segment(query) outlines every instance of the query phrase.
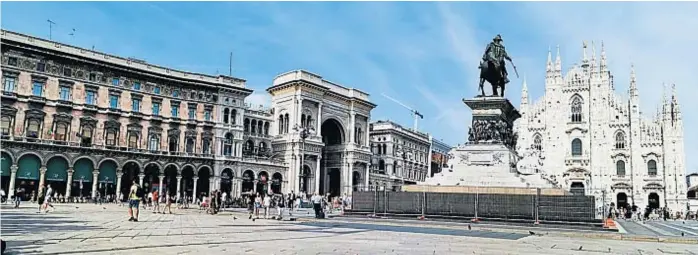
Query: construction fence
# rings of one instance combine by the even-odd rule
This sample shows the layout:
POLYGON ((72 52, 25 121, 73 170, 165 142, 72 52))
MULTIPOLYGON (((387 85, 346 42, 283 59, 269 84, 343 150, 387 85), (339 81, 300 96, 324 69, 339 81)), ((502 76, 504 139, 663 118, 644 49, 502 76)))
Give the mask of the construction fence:
POLYGON ((429 218, 468 218, 494 220, 534 222, 561 222, 598 223, 602 221, 598 216, 595 198, 591 196, 569 195, 551 195, 541 194, 541 189, 533 189, 532 194, 507 194, 473 193, 419 192, 398 192, 377 189, 372 191, 354 191, 352 197, 352 208, 348 213, 368 214, 388 216, 423 216, 429 218))

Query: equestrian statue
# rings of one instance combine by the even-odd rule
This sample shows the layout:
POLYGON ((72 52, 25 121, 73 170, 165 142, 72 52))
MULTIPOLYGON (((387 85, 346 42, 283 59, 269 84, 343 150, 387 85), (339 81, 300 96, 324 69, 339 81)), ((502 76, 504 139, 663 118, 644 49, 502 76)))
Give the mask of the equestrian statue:
POLYGON ((492 42, 488 44, 479 66, 480 72, 479 90, 482 97, 486 96, 484 89, 484 82, 486 81, 492 86, 493 96, 499 96, 504 97, 505 86, 510 81, 507 76, 508 76, 505 60, 508 60, 511 64, 518 78, 518 72, 512 60, 506 52, 501 35, 497 35, 492 42), (500 93, 498 94, 497 88, 500 88, 500 93))

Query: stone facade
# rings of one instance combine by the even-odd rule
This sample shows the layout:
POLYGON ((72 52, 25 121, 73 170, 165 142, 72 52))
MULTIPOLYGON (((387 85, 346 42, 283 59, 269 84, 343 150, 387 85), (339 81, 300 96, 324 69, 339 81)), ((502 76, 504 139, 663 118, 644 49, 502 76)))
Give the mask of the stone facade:
POLYGON ((398 124, 391 121, 377 121, 370 124, 370 131, 371 149, 373 153, 372 165, 369 184, 369 188, 382 187, 395 190, 399 190, 403 184, 415 184, 419 182, 423 182, 429 174, 429 166, 431 142, 431 137, 427 134, 412 129, 408 129, 398 124))
POLYGON ((443 169, 448 167, 449 156, 449 152, 453 149, 453 147, 431 136, 431 155, 429 165, 429 173, 431 178, 437 173, 441 173, 443 169))
POLYGON ((369 101, 368 94, 356 89, 344 87, 326 80, 320 76, 303 70, 298 70, 281 74, 275 78, 271 87, 266 90, 272 95, 272 110, 274 121, 271 126, 272 150, 275 156, 289 163, 289 191, 309 193, 317 193, 339 195, 343 193, 351 193, 355 188, 366 183, 367 172, 370 166, 370 154, 367 128, 371 110, 377 106, 369 101))
POLYGON ((573 192, 596 196, 599 201, 613 202, 617 205, 635 204, 642 208, 646 206, 659 207, 667 206, 674 211, 685 211, 687 207, 685 178, 686 172, 683 139, 683 123, 675 90, 671 96, 665 87, 662 103, 654 116, 648 116, 640 111, 640 98, 635 74, 632 68, 627 100, 616 95, 612 74, 607 68, 607 58, 602 44, 599 61, 592 43, 592 56, 588 59, 586 44, 584 48, 584 55, 580 65, 573 66, 567 73, 563 74, 559 52, 554 63, 549 51, 546 70, 545 97, 529 102, 527 85, 524 81, 520 109, 522 117, 517 123, 519 155, 530 158, 527 170, 548 176, 564 188, 573 192))
MULTIPOLYGON (((245 132, 244 121, 251 118, 262 118, 270 127, 271 114, 260 117, 260 112, 244 104, 245 98, 252 93, 242 79, 220 75, 216 76, 184 72, 150 64, 137 59, 119 57, 8 31, 2 30, 2 129, 3 187, 11 194, 20 186, 31 192, 48 182, 60 193, 69 196, 93 196, 127 191, 133 179, 149 189, 178 195, 199 193, 219 189, 237 196, 247 187, 281 192, 288 175, 286 162, 268 157, 266 150, 255 149, 255 153, 245 153, 244 143, 261 134, 245 132)), ((271 143, 269 139, 254 142, 258 145, 271 143)))

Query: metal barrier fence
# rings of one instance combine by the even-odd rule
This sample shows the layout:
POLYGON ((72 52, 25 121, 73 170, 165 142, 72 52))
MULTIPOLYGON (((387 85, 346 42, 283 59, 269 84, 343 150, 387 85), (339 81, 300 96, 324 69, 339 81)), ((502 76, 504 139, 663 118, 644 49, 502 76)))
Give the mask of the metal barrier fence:
POLYGON ((552 195, 542 195, 538 192, 533 194, 483 194, 461 193, 415 192, 397 192, 382 190, 373 191, 354 191, 352 197, 352 208, 349 213, 364 213, 391 216, 422 216, 436 218, 440 217, 449 218, 469 218, 514 221, 555 222, 571 222, 596 223, 600 222, 595 204, 594 196, 552 195))

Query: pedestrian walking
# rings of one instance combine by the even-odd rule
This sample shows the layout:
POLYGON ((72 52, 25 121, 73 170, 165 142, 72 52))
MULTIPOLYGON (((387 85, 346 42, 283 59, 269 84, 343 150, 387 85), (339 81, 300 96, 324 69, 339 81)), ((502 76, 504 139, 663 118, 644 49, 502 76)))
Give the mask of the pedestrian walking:
POLYGON ((271 207, 271 195, 268 194, 264 197, 263 202, 264 214, 264 218, 267 219, 269 215, 271 207))
POLYGON ((21 188, 17 188, 15 194, 13 198, 14 200, 14 208, 18 208, 21 202, 22 198, 24 195, 25 191, 24 189, 20 187, 21 188))
POLYGON ((157 190, 154 190, 151 195, 151 196, 153 200, 153 213, 159 213, 160 211, 160 205, 159 200, 160 202, 159 193, 157 190))
POLYGON ((323 197, 321 196, 316 192, 311 198, 311 201, 313 205, 313 208, 315 212, 315 218, 321 218, 321 217, 324 213, 322 210, 323 197))

